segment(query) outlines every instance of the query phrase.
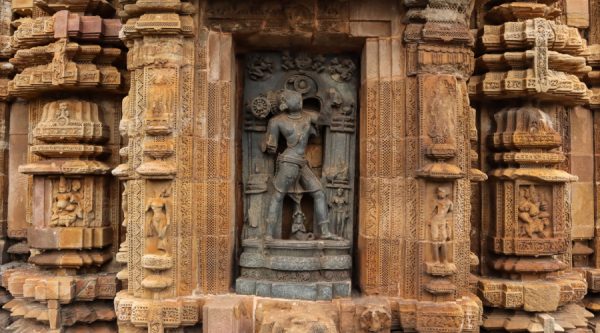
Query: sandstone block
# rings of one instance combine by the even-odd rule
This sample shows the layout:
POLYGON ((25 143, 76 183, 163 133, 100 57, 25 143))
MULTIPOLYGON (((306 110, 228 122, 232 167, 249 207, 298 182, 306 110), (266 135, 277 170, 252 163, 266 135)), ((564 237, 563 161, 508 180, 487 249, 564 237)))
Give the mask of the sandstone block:
POLYGON ((221 297, 210 300, 203 308, 203 333, 218 332, 242 333, 246 332, 250 333, 252 330, 250 315, 250 311, 245 306, 241 298, 227 297, 221 297))
POLYGON ((523 288, 524 296, 524 311, 535 312, 554 311, 558 308, 560 297, 559 298, 560 288, 557 284, 541 283, 526 283, 523 288))

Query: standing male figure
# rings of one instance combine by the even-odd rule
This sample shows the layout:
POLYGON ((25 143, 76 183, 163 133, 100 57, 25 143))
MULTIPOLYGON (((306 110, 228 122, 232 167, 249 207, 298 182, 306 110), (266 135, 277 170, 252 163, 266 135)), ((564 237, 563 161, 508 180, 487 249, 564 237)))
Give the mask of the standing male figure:
POLYGON ((433 254, 435 262, 446 264, 448 263, 448 255, 447 242, 451 240, 451 232, 448 220, 450 214, 453 210, 453 203, 449 198, 448 190, 444 187, 438 187, 436 190, 436 201, 430 223, 431 232, 431 236, 433 244, 433 254))
POLYGON ((284 90, 281 94, 279 107, 282 112, 269 120, 266 134, 261 151, 275 154, 280 134, 286 139, 287 148, 277 157, 277 169, 273 181, 274 190, 269 204, 267 222, 266 239, 272 239, 277 229, 281 229, 281 218, 283 201, 286 194, 290 194, 296 203, 296 209, 299 209, 299 197, 303 193, 308 193, 313 197, 315 207, 314 216, 321 230, 321 239, 340 239, 329 231, 328 207, 324 191, 321 183, 308 165, 305 155, 306 148, 308 144, 309 136, 317 134, 316 127, 318 117, 317 113, 306 111, 302 109, 302 96, 298 91, 284 90))

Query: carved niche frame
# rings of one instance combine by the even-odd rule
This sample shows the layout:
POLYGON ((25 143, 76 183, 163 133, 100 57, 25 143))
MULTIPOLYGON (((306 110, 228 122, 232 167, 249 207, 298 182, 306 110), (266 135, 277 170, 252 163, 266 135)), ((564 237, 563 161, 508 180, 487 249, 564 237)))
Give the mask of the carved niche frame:
MULTIPOLYGON (((395 209, 393 214, 401 219, 394 223, 399 228, 380 234, 387 227, 376 224, 387 224, 372 208, 378 203, 377 192, 367 178, 379 176, 377 169, 378 159, 390 161, 405 157, 409 160, 399 163, 390 173, 414 171, 419 149, 416 144, 400 148, 392 148, 390 142, 386 142, 385 151, 394 151, 393 156, 368 156, 366 151, 375 149, 367 140, 379 137, 378 130, 367 124, 378 121, 377 117, 368 120, 365 106, 376 111, 380 100, 386 103, 385 111, 390 113, 393 104, 399 107, 417 99, 407 96, 418 91, 413 78, 405 82, 401 79, 394 80, 391 76, 395 73, 407 74, 407 69, 399 68, 392 70, 386 67, 386 58, 405 55, 408 62, 411 54, 401 45, 401 37, 396 30, 402 24, 385 15, 381 25, 387 28, 351 33, 348 27, 352 4, 345 1, 318 1, 308 11, 317 9, 315 13, 308 13, 310 26, 298 25, 295 17, 304 14, 296 9, 304 6, 294 6, 283 15, 276 11, 282 6, 281 2, 267 1, 258 6, 254 0, 239 6, 232 5, 234 1, 208 2, 204 12, 203 22, 210 30, 207 40, 209 45, 215 45, 214 50, 206 49, 200 52, 200 59, 206 57, 207 63, 200 63, 200 68, 209 68, 209 80, 224 80, 231 84, 232 102, 232 123, 214 124, 234 131, 231 144, 235 146, 235 150, 230 156, 234 160, 233 181, 227 185, 234 194, 227 214, 235 224, 233 245, 232 280, 240 276, 240 258, 244 233, 244 194, 242 138, 244 129, 244 75, 247 71, 245 57, 250 54, 289 51, 293 54, 304 53, 312 55, 352 55, 357 61, 356 146, 354 195, 352 243, 352 283, 366 292, 398 293, 410 297, 416 297, 418 270, 403 272, 402 267, 416 266, 419 238, 416 231, 408 244, 401 235, 405 230, 404 207, 395 209), (376 251, 386 251, 385 258, 393 259, 385 269, 383 262, 368 260, 376 251), (232 69, 223 66, 213 69, 212 61, 232 65, 232 69), (380 82, 382 91, 389 92, 389 96, 379 96, 380 82), (391 36, 396 36, 391 40, 379 40, 391 36), (362 249, 357 245, 362 236, 362 249), (398 52, 390 56, 391 48, 398 52), (364 200, 359 209, 359 199, 364 200)), ((403 145, 397 137, 417 133, 417 106, 406 105, 398 119, 412 115, 415 124, 404 129, 404 125, 386 124, 385 128, 398 129, 398 134, 385 133, 384 137, 395 140, 394 145, 403 145)), ((419 195, 408 197, 406 205, 417 215, 423 200, 419 195)), ((404 189, 418 192, 418 181, 409 181, 404 189)), ((398 194, 405 191, 397 187, 398 194)), ((302 201, 313 201, 308 197, 302 201)))
MULTIPOLYGON (((306 154, 308 165, 320 181, 329 207, 330 232, 348 240, 353 241, 353 228, 356 217, 355 197, 357 184, 356 174, 358 99, 358 57, 352 53, 328 54, 283 51, 279 52, 258 52, 246 53, 243 57, 244 81, 241 108, 242 171, 243 196, 243 224, 242 238, 252 238, 264 231, 270 193, 278 154, 286 147, 280 136, 277 154, 267 154, 261 150, 269 119, 281 113, 279 109, 279 92, 283 89, 292 90, 302 94, 303 110, 320 115, 315 127, 317 133, 309 139, 306 154), (334 199, 337 195, 339 201, 344 218, 337 215, 334 199)), ((305 227, 318 237, 320 231, 312 215, 313 203, 308 193, 303 193, 301 201, 302 211, 306 216, 305 227)), ((287 196, 282 216, 283 231, 277 230, 277 238, 290 238, 292 214, 291 201, 287 196)))
MULTIPOLYGON (((324 105, 333 99, 325 96, 329 91, 313 91, 303 97, 305 107, 312 108, 319 105, 330 117, 334 114, 344 114, 343 108, 347 109, 349 123, 337 123, 342 128, 332 131, 329 125, 320 126, 318 140, 324 139, 323 150, 334 141, 326 138, 336 135, 345 136, 348 143, 344 148, 349 159, 347 163, 349 179, 343 184, 335 184, 326 177, 327 172, 324 168, 318 171, 317 176, 322 182, 328 203, 337 188, 343 188, 348 204, 348 216, 344 238, 350 241, 353 266, 358 267, 357 247, 359 211, 359 144, 361 136, 359 129, 361 98, 364 87, 360 85, 365 75, 361 70, 362 55, 366 44, 366 38, 358 38, 348 39, 346 35, 342 45, 327 45, 320 42, 307 47, 298 45, 294 46, 287 45, 281 41, 256 40, 248 41, 245 36, 233 33, 233 50, 236 58, 234 78, 236 90, 234 111, 236 124, 235 140, 236 144, 235 159, 236 198, 235 211, 235 249, 234 272, 239 272, 239 257, 242 251, 242 239, 254 236, 257 231, 249 231, 246 226, 249 222, 246 211, 251 203, 252 198, 245 198, 248 191, 262 192, 260 188, 248 189, 249 178, 253 162, 245 156, 244 137, 250 127, 255 126, 265 128, 256 130, 253 140, 262 140, 268 122, 255 117, 248 119, 252 114, 250 102, 259 95, 265 95, 276 86, 264 85, 265 80, 257 77, 253 82, 258 83, 258 88, 253 89, 252 94, 247 96, 244 84, 250 74, 248 68, 249 62, 261 60, 256 57, 265 56, 289 56, 288 65, 295 63, 295 67, 281 68, 282 62, 279 58, 271 69, 283 72, 277 78, 280 82, 276 89, 286 88, 298 90, 299 81, 293 78, 308 77, 312 83, 322 81, 319 76, 329 76, 331 81, 340 83, 340 87, 347 83, 340 72, 335 70, 336 63, 351 60, 354 65, 349 86, 351 90, 341 95, 340 104, 332 106, 324 105), (304 69, 297 67, 302 61, 297 57, 312 56, 311 69, 304 69), (315 58, 324 57, 317 62, 323 61, 323 68, 315 63, 315 58)), ((313 199, 306 194, 302 200, 304 213, 313 207, 313 199)), ((335 155, 320 154, 322 158, 330 160, 323 164, 335 165, 335 155)), ((276 155, 270 155, 265 168, 274 168, 276 163, 276 155)), ((352 268, 352 283, 358 287, 357 270, 352 268)), ((289 205, 282 213, 291 215, 289 205)), ((329 207, 330 220, 334 218, 331 207, 329 207)), ((314 229, 309 231, 317 231, 318 225, 314 222, 314 229)), ((284 231, 291 226, 283 224, 284 231)), ((331 231, 337 234, 336 228, 332 227, 331 231)), ((233 273, 234 280, 240 273, 233 273)), ((307 226, 311 223, 307 214, 307 226)), ((289 237, 287 230, 283 236, 289 237)), ((313 136, 311 143, 316 142, 313 136)), ((307 40, 298 43, 311 42, 307 40)), ((269 203, 264 199, 264 205, 269 203)), ((284 143, 280 141, 279 146, 284 143)))

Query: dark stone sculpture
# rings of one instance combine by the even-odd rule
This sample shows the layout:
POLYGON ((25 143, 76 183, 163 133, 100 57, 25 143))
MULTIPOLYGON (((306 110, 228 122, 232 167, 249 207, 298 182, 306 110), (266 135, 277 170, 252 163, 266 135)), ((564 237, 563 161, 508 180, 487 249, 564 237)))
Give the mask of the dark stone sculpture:
POLYGON ((327 204, 322 185, 309 166, 305 156, 306 147, 310 136, 318 134, 315 128, 319 114, 302 110, 302 95, 296 91, 284 90, 281 94, 281 103, 279 107, 284 112, 270 119, 262 150, 269 153, 275 153, 280 135, 285 137, 287 146, 283 152, 278 155, 277 162, 277 169, 273 181, 274 191, 270 200, 267 221, 267 239, 271 239, 275 228, 281 228, 281 219, 277 218, 281 214, 283 201, 286 194, 290 194, 295 204, 295 216, 301 215, 300 201, 302 193, 308 193, 314 198, 315 216, 318 224, 321 228, 321 239, 337 239, 338 237, 332 234, 329 229, 329 224, 327 204))
POLYGON ((244 222, 242 240, 243 253, 240 258, 241 276, 236 282, 236 292, 243 294, 313 300, 350 296, 351 257, 353 226, 355 167, 355 133, 358 75, 353 57, 298 54, 286 53, 249 54, 244 91, 245 110, 243 128, 243 140, 244 222), (255 59, 269 59, 271 71, 268 76, 256 79, 255 59), (302 200, 308 195, 313 200, 302 200))

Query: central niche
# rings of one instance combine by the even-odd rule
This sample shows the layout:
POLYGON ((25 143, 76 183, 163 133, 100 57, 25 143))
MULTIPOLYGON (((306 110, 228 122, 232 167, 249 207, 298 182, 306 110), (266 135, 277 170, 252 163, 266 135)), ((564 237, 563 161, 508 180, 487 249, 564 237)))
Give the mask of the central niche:
POLYGON ((246 55, 243 97, 242 168, 244 202, 243 207, 242 255, 240 259, 241 275, 236 282, 236 291, 241 294, 314 300, 350 296, 351 257, 355 206, 355 166, 358 70, 356 59, 350 55, 327 55, 283 52, 279 53, 254 53, 246 55))

